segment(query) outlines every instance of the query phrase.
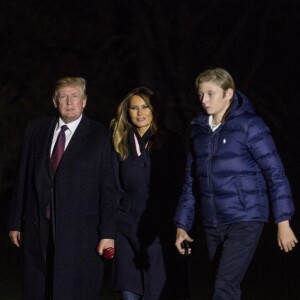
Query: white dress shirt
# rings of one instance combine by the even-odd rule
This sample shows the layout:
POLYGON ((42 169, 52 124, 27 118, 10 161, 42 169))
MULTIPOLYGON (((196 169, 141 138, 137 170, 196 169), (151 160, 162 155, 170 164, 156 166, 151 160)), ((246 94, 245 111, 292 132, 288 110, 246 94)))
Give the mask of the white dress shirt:
POLYGON ((52 141, 50 155, 51 156, 56 140, 58 135, 61 130, 61 126, 65 125, 67 125, 68 129, 65 132, 66 138, 65 145, 65 149, 66 149, 74 133, 82 118, 82 114, 78 119, 70 123, 66 124, 65 124, 61 118, 59 118, 59 119, 55 127, 55 128, 52 141))

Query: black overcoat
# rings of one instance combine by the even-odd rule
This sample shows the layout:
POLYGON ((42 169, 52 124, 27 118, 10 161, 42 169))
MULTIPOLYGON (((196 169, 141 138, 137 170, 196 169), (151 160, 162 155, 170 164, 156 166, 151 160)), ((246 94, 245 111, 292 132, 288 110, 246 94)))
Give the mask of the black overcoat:
POLYGON ((128 190, 124 189, 120 175, 121 162, 116 154, 113 160, 114 170, 119 192, 120 201, 116 217, 117 228, 116 247, 116 254, 114 268, 113 289, 118 290, 127 290, 139 294, 143 294, 143 300, 172 300, 185 298, 188 294, 188 279, 186 262, 178 253, 174 245, 176 232, 173 220, 184 178, 185 155, 184 148, 179 136, 173 132, 168 131, 162 133, 164 138, 164 144, 158 149, 143 152, 139 158, 135 159, 129 156, 126 169, 126 180, 131 185, 128 190), (129 243, 132 247, 132 252, 124 245, 129 243))
POLYGON ((31 122, 26 131, 24 140, 20 155, 17 179, 13 194, 8 222, 8 230, 14 230, 21 231, 23 238, 24 268, 23 299, 34 300, 39 300, 43 299, 45 284, 46 263, 45 263, 47 224, 45 217, 45 209, 50 200, 55 208, 54 236, 55 242, 55 248, 53 288, 53 300, 99 299, 103 272, 103 261, 96 253, 96 245, 100 238, 113 238, 113 227, 110 223, 115 197, 115 183, 113 177, 111 162, 111 152, 109 131, 103 126, 83 116, 62 158, 54 179, 52 181, 49 170, 49 162, 51 142, 57 118, 46 118, 31 122))

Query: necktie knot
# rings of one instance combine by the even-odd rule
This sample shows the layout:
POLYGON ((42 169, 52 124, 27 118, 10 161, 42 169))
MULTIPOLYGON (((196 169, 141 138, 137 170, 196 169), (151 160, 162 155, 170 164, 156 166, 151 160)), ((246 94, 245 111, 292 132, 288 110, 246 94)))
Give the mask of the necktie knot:
POLYGON ((61 128, 61 132, 65 132, 68 128, 67 125, 62 125, 61 128))

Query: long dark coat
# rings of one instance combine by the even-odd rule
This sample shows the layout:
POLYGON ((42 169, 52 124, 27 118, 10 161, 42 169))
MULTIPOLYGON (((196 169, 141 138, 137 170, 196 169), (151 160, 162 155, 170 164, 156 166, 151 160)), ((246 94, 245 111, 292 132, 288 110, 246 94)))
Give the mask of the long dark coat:
POLYGON ((178 253, 174 245, 175 237, 175 228, 173 219, 184 179, 185 151, 178 135, 170 132, 165 137, 165 143, 160 149, 142 152, 141 157, 133 158, 131 153, 124 162, 125 166, 121 166, 122 162, 115 155, 114 164, 114 169, 120 194, 120 204, 116 217, 117 221, 116 254, 114 262, 114 272, 113 289, 118 290, 126 290, 143 295, 143 300, 172 300, 185 298, 188 294, 188 279, 185 261, 178 253))
POLYGON ((32 122, 27 128, 20 156, 19 166, 16 184, 13 194, 7 229, 21 231, 23 235, 24 267, 23 299, 34 300, 44 300, 46 266, 45 259, 47 235, 47 222, 45 218, 45 208, 51 199, 55 208, 54 236, 55 242, 54 274, 53 283, 53 300, 99 299, 104 265, 103 261, 96 252, 96 246, 100 238, 113 238, 113 228, 108 220, 112 219, 110 215, 113 209, 115 188, 111 164, 111 152, 109 132, 105 127, 83 116, 64 154, 54 179, 51 180, 49 169, 49 162, 51 142, 57 118, 48 118, 32 122))

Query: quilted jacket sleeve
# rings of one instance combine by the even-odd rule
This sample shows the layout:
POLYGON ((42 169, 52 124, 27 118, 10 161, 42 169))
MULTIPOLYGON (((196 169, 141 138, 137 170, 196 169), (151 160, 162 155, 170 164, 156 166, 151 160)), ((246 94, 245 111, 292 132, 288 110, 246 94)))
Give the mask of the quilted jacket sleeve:
POLYGON ((266 180, 271 200, 271 204, 275 222, 277 223, 282 221, 291 219, 294 212, 294 204, 292 198, 290 186, 289 182, 285 174, 285 170, 268 127, 261 118, 256 117, 251 120, 248 129, 248 147, 252 155, 258 166, 262 171, 266 180))
POLYGON ((175 224, 177 228, 183 228, 186 232, 190 230, 193 224, 195 212, 195 197, 193 193, 193 189, 194 179, 192 175, 193 156, 190 153, 187 158, 186 168, 185 175, 185 180, 182 193, 179 202, 175 216, 175 224))

